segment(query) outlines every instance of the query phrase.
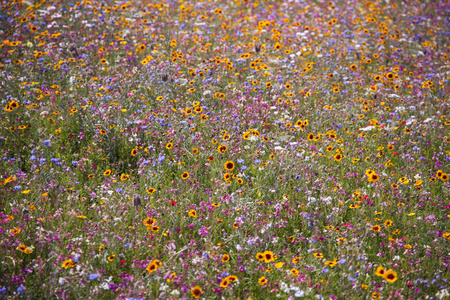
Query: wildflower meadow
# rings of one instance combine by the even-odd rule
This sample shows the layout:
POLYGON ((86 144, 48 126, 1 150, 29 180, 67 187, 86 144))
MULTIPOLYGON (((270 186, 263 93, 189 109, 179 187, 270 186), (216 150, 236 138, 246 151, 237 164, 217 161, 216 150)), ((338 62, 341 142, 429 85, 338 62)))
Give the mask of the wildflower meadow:
POLYGON ((0 0, 0 299, 450 299, 450 59, 450 1, 446 0, 284 0, 186 0, 140 1, 0 0))

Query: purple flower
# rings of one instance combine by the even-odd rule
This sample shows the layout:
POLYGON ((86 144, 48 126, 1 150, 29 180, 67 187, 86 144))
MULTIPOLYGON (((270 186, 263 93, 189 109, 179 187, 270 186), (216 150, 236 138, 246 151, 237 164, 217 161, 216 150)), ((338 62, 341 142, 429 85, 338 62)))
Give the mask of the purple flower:
POLYGON ((199 229, 198 234, 199 232, 199 235, 203 236, 207 236, 209 234, 208 229, 206 226, 203 226, 203 227, 199 229))

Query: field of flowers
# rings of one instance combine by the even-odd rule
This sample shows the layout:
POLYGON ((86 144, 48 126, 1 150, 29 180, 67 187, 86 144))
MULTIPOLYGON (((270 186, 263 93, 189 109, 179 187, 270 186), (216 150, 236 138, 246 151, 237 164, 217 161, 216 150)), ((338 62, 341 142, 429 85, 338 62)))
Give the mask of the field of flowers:
POLYGON ((0 275, 0 299, 299 299, 450 299, 450 109, 450 1, 444 0, 306 1, 235 0, 91 1, 48 1, 2 0, 0 15, 0 275))

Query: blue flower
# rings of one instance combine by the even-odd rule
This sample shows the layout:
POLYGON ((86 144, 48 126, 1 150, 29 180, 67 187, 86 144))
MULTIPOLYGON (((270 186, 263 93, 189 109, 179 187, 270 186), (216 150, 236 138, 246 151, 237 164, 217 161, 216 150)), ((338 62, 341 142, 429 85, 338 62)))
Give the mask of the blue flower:
POLYGON ((26 291, 24 291, 24 287, 25 286, 21 285, 17 288, 17 292, 22 294, 26 291))
POLYGON ((44 140, 43 143, 45 146, 49 147, 50 145, 50 140, 44 140))
POLYGON ((118 193, 120 193, 124 190, 121 188, 117 188, 116 191, 118 193))
POLYGON ((95 274, 90 274, 89 276, 89 280, 94 280, 98 278, 100 276, 98 274, 94 273, 95 274))

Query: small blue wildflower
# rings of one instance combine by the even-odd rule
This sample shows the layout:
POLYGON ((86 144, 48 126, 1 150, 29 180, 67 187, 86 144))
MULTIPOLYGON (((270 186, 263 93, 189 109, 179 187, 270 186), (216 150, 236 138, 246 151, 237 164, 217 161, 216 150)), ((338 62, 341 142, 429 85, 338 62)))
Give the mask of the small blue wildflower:
POLYGON ((95 274, 90 274, 89 276, 89 280, 94 280, 98 278, 100 276, 98 274, 94 273, 95 274))

